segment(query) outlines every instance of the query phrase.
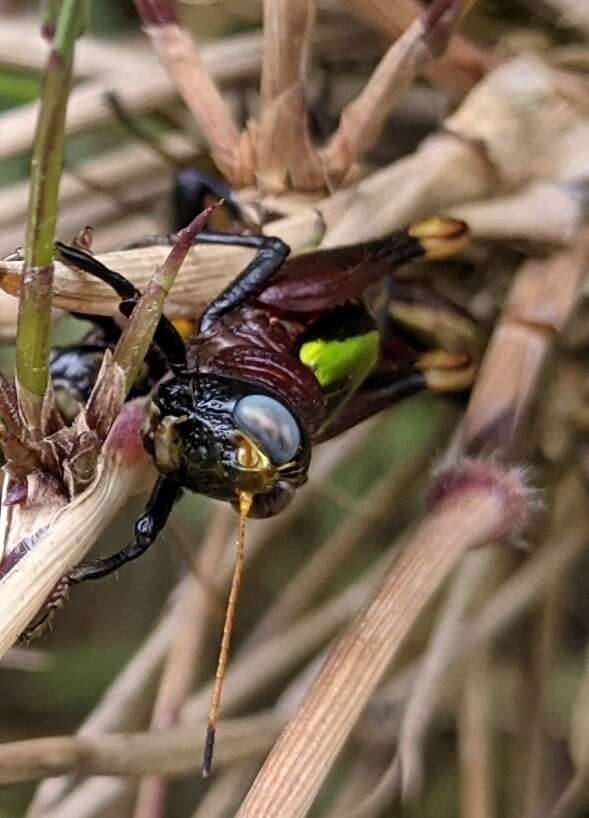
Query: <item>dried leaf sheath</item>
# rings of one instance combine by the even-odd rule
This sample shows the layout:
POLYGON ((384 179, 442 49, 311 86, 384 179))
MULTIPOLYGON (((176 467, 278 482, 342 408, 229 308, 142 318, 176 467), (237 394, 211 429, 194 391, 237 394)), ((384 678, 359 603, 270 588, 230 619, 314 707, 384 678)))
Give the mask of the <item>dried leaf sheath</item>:
POLYGON ((0 655, 3 655, 29 623, 32 617, 41 606, 63 574, 81 560, 116 513, 135 492, 144 490, 153 478, 154 473, 141 444, 139 432, 143 423, 143 408, 140 401, 126 406, 112 430, 104 448, 94 481, 88 489, 69 505, 53 515, 32 548, 24 553, 17 566, 0 580, 0 655))

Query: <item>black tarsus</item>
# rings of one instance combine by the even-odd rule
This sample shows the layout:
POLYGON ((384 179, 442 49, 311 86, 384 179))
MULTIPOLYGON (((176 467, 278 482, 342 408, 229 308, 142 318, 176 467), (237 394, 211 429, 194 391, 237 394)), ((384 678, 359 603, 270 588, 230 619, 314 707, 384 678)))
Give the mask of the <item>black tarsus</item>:
POLYGON ((144 511, 138 519, 135 525, 135 535, 133 541, 124 548, 108 557, 92 563, 84 563, 74 568, 67 576, 70 584, 76 584, 89 580, 99 579, 115 571, 128 562, 138 558, 154 543, 158 535, 165 525, 176 501, 181 497, 182 487, 160 476, 148 500, 144 511))

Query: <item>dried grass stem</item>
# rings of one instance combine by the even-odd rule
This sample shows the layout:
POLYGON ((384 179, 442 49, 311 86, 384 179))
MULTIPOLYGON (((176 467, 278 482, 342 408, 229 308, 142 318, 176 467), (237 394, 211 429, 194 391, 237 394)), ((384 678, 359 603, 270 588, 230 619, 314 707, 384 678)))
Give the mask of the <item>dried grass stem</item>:
MULTIPOLYGON (((358 617, 331 654, 312 690, 274 747, 238 813, 239 818, 302 818, 307 812, 322 782, 366 703, 424 606, 465 552, 495 539, 506 531, 506 519, 512 512, 506 504, 505 484, 481 484, 452 489, 420 523, 400 557, 388 571, 371 601, 358 617)), ((517 495, 521 489, 517 477, 511 475, 511 490, 517 495)))

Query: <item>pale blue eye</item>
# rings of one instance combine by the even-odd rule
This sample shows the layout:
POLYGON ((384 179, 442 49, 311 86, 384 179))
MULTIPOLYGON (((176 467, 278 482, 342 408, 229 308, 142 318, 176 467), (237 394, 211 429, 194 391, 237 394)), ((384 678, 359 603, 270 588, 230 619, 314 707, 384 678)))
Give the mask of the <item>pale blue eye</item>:
POLYGON ((279 466, 289 462, 293 459, 300 445, 301 439, 299 427, 291 412, 280 402, 270 397, 263 395, 248 395, 240 400, 235 407, 233 415, 236 425, 256 443, 260 446, 269 457, 273 464, 279 466))

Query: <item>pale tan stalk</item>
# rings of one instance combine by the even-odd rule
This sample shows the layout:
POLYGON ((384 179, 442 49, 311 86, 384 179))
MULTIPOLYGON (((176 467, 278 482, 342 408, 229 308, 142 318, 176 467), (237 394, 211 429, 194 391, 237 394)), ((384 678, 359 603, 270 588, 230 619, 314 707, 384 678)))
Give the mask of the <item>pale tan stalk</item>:
POLYGON ((297 818, 306 814, 320 786, 363 708, 423 607, 466 551, 501 536, 517 521, 511 515, 516 508, 506 506, 507 497, 514 501, 522 489, 516 476, 503 474, 495 485, 471 485, 463 491, 449 492, 420 523, 401 555, 384 577, 372 600, 357 618, 331 654, 313 688, 271 752, 238 813, 239 818, 274 816, 297 818))
POLYGON ((344 816, 348 817, 359 799, 364 800, 368 794, 373 792, 381 777, 376 758, 370 758, 366 753, 348 761, 345 778, 328 810, 325 814, 325 818, 340 818, 344 816))
MULTIPOLYGON (((202 588, 193 578, 176 605, 174 630, 152 713, 151 728, 155 730, 168 729, 176 723, 183 704, 190 692, 195 672, 205 639, 207 617, 203 614, 206 603, 202 588)), ((167 795, 167 780, 158 774, 142 780, 139 787, 133 818, 160 818, 164 814, 167 795)), ((203 538, 209 548, 219 548, 225 545, 227 509, 221 508, 215 514, 203 538)))
POLYGON ((586 648, 585 665, 581 682, 572 710, 569 731, 569 749, 574 768, 573 776, 556 802, 552 807, 542 814, 542 818, 572 818, 581 815, 589 802, 589 710, 588 706, 589 698, 589 653, 586 648))
MULTIPOLYGON (((584 518, 579 521, 571 520, 569 525, 564 524, 561 533, 551 539, 530 559, 528 563, 498 589, 491 600, 483 607, 477 619, 472 625, 465 627, 464 631, 457 640, 448 659, 449 664, 456 662, 486 639, 495 638, 523 614, 537 598, 554 577, 565 573, 581 556, 587 545, 587 522, 584 518)), ((580 505, 571 503, 568 507, 568 512, 571 517, 578 511, 580 505)), ((584 502, 584 492, 576 490, 576 499, 580 502, 584 502)))
MULTIPOLYGON (((382 571, 383 563, 390 559, 390 552, 356 582, 334 597, 311 611, 287 628, 236 658, 229 670, 224 689, 223 700, 224 711, 229 712, 253 697, 255 693, 269 686, 272 682, 297 666, 328 641, 341 626, 350 620, 365 602, 370 589, 382 571)), ((188 702, 183 711, 183 719, 193 722, 202 720, 207 715, 212 686, 208 684, 188 702)), ((223 722, 221 722, 219 743, 224 743, 223 722)))
POLYGON ((548 355, 552 351, 555 339, 565 326, 578 299, 585 276, 589 257, 589 233, 584 232, 570 248, 559 252, 545 260, 529 259, 519 270, 488 349, 472 394, 467 415, 461 430, 461 449, 470 452, 486 449, 493 451, 510 443, 527 422, 548 355))
MULTIPOLYGON (((117 730, 137 729, 140 723, 138 717, 144 709, 145 700, 152 690, 176 627, 176 613, 174 605, 163 617, 119 675, 110 686, 97 706, 83 722, 77 733, 81 737, 89 737, 117 730)), ((63 797, 72 782, 69 778, 50 778, 40 785, 28 807, 26 818, 39 818, 56 805, 63 797)), ((170 594, 170 603, 173 597, 178 602, 188 590, 194 581, 192 577, 188 577, 170 594)))
MULTIPOLYGON (((120 198, 121 206, 138 198, 138 184, 155 177, 164 190, 165 179, 170 184, 170 174, 168 165, 145 145, 136 143, 125 146, 88 160, 78 170, 78 175, 71 174, 65 166, 60 189, 60 212, 58 223, 61 237, 65 239, 76 232, 83 223, 80 216, 74 228, 62 227, 74 220, 76 211, 80 208, 89 216, 88 223, 95 225, 104 218, 102 208, 108 198, 112 213, 116 199, 120 198), (108 179, 108 189, 114 199, 102 194, 99 203, 94 202, 96 191, 88 189, 80 177, 91 183, 102 184, 108 179), (96 207, 96 217, 92 218, 92 207, 96 207)), ((27 182, 20 182, 0 189, 0 224, 4 232, 21 224, 26 213, 27 201, 27 182)), ((195 144, 178 133, 162 138, 162 147, 177 158, 180 162, 189 160, 194 154, 195 144)), ((1 249, 5 247, 12 252, 18 242, 9 243, 3 236, 1 249)))
POLYGON ((416 799, 423 790, 424 770, 423 746, 428 726, 441 694, 445 688, 448 664, 448 654, 456 642, 469 606, 486 578, 496 556, 496 549, 486 549, 468 555, 456 576, 440 613, 437 617, 433 635, 430 639, 416 680, 404 709, 399 732, 398 755, 402 776, 402 790, 404 799, 416 799))
POLYGON ((448 215, 466 221, 473 237, 493 240, 568 245, 582 226, 585 210, 582 197, 574 184, 569 185, 538 181, 516 194, 460 204, 448 209, 448 215))
POLYGON ((585 814, 587 805, 589 804, 589 775, 584 770, 583 774, 577 775, 571 780, 562 794, 553 806, 541 815, 541 818, 581 818, 585 814))
POLYGON ((363 241, 392 232, 413 221, 444 210, 459 201, 488 196, 494 187, 493 175, 483 155, 475 147, 452 136, 445 134, 429 138, 416 152, 376 172, 353 187, 353 193, 341 218, 329 222, 322 246, 332 247, 363 241))
POLYGON ((310 44, 309 39, 314 22, 315 12, 315 0, 276 0, 270 1, 264 0, 264 55, 261 76, 261 94, 263 106, 267 105, 293 86, 303 83, 306 75, 310 44))
POLYGON ((491 704, 491 663, 488 644, 484 644, 469 657, 463 691, 459 708, 458 727, 458 741, 461 818, 494 818, 496 811, 494 801, 494 782, 492 753, 491 704))
MULTIPOLYGON (((172 103, 176 97, 176 90, 163 68, 159 67, 152 58, 124 69, 119 73, 80 84, 72 92, 66 120, 67 133, 71 134, 113 122, 114 113, 107 100, 107 92, 114 92, 130 113, 136 114, 165 107, 172 103)), ((262 35, 258 32, 235 35, 202 47, 201 58, 212 79, 221 82, 229 82, 246 77, 256 77, 260 70, 262 59, 262 35)), ((0 157, 4 158, 29 149, 37 113, 37 104, 31 103, 0 115, 0 157)), ((331 43, 339 36, 337 31, 335 37, 331 34, 331 43)))
MULTIPOLYGON (((0 784, 9 784, 33 780, 63 773, 132 776, 154 773, 166 775, 180 775, 194 772, 199 766, 200 760, 194 746, 194 725, 144 733, 111 734, 89 738, 70 736, 35 739, 0 745, 0 784)), ((219 748, 217 763, 221 767, 260 754, 277 733, 279 726, 274 715, 263 713, 225 722, 226 739, 219 748)))
POLYGON ((249 138, 253 152, 257 185, 264 190, 278 192, 293 188, 297 190, 316 190, 325 187, 325 179, 308 131, 304 85, 314 20, 314 0, 265 0, 264 5, 264 54, 261 82, 261 112, 257 123, 251 123, 246 134, 249 138))
MULTIPOLYGON (((479 81, 495 61, 493 54, 483 50, 478 46, 461 36, 453 36, 446 55, 432 64, 427 64, 424 68, 424 72, 436 86, 452 93, 463 95, 479 81)), ((421 6, 414 0, 398 0, 394 3, 384 0, 344 0, 345 4, 354 14, 377 30, 381 31, 391 39, 395 39, 401 35, 422 12, 421 6)), ((465 9, 473 3, 464 4, 465 9)))
POLYGON ((376 786, 371 794, 369 795, 354 808, 350 810, 348 818, 379 818, 394 800, 399 788, 401 777, 400 762, 397 756, 393 761, 376 786))
POLYGON ((84 781, 74 790, 64 798, 54 810, 40 812, 41 818, 103 818, 107 815, 114 818, 127 818, 132 807, 135 786, 132 779, 118 777, 103 776, 92 777, 84 781))
POLYGON ((571 182, 589 176, 589 152, 585 150, 589 134, 589 84, 573 75, 554 70, 538 59, 517 57, 498 67, 471 91, 454 114, 445 121, 446 130, 428 138, 416 153, 374 174, 357 185, 353 202, 335 226, 328 230, 324 243, 330 246, 361 240, 377 235, 383 235, 416 218, 446 209, 462 200, 487 197, 492 191, 509 191, 539 179, 571 182))
MULTIPOLYGON (((87 36, 77 45, 75 74, 83 79, 99 74, 111 74, 114 65, 120 68, 136 68, 138 64, 144 64, 149 57, 149 52, 138 37, 119 42, 116 38, 110 39, 87 36)), ((3 25, 0 29, 0 51, 3 65, 38 70, 44 68, 46 43, 42 35, 38 19, 34 15, 24 14, 3 18, 3 25)))
POLYGON ((13 647, 3 657, 0 667, 3 669, 13 669, 31 672, 48 670, 50 668, 55 666, 55 660, 48 652, 30 647, 13 647))
POLYGON ((234 184, 251 184, 254 180, 252 175, 237 169, 238 153, 240 138, 239 130, 233 118, 189 32, 177 22, 170 22, 164 25, 143 24, 155 50, 165 67, 174 85, 202 129, 211 149, 211 154, 220 171, 234 184))
POLYGON ((338 128, 320 154, 329 177, 336 181, 341 181, 352 166, 376 144, 387 118, 411 85, 424 64, 444 49, 450 37, 451 25, 445 26, 443 21, 446 13, 455 20, 456 7, 450 6, 442 16, 442 22, 428 27, 427 18, 436 4, 441 5, 439 0, 428 9, 428 14, 415 19, 390 48, 382 59, 359 96, 345 107, 341 115, 338 128), (443 30, 443 34, 433 48, 434 32, 436 27, 443 30))

